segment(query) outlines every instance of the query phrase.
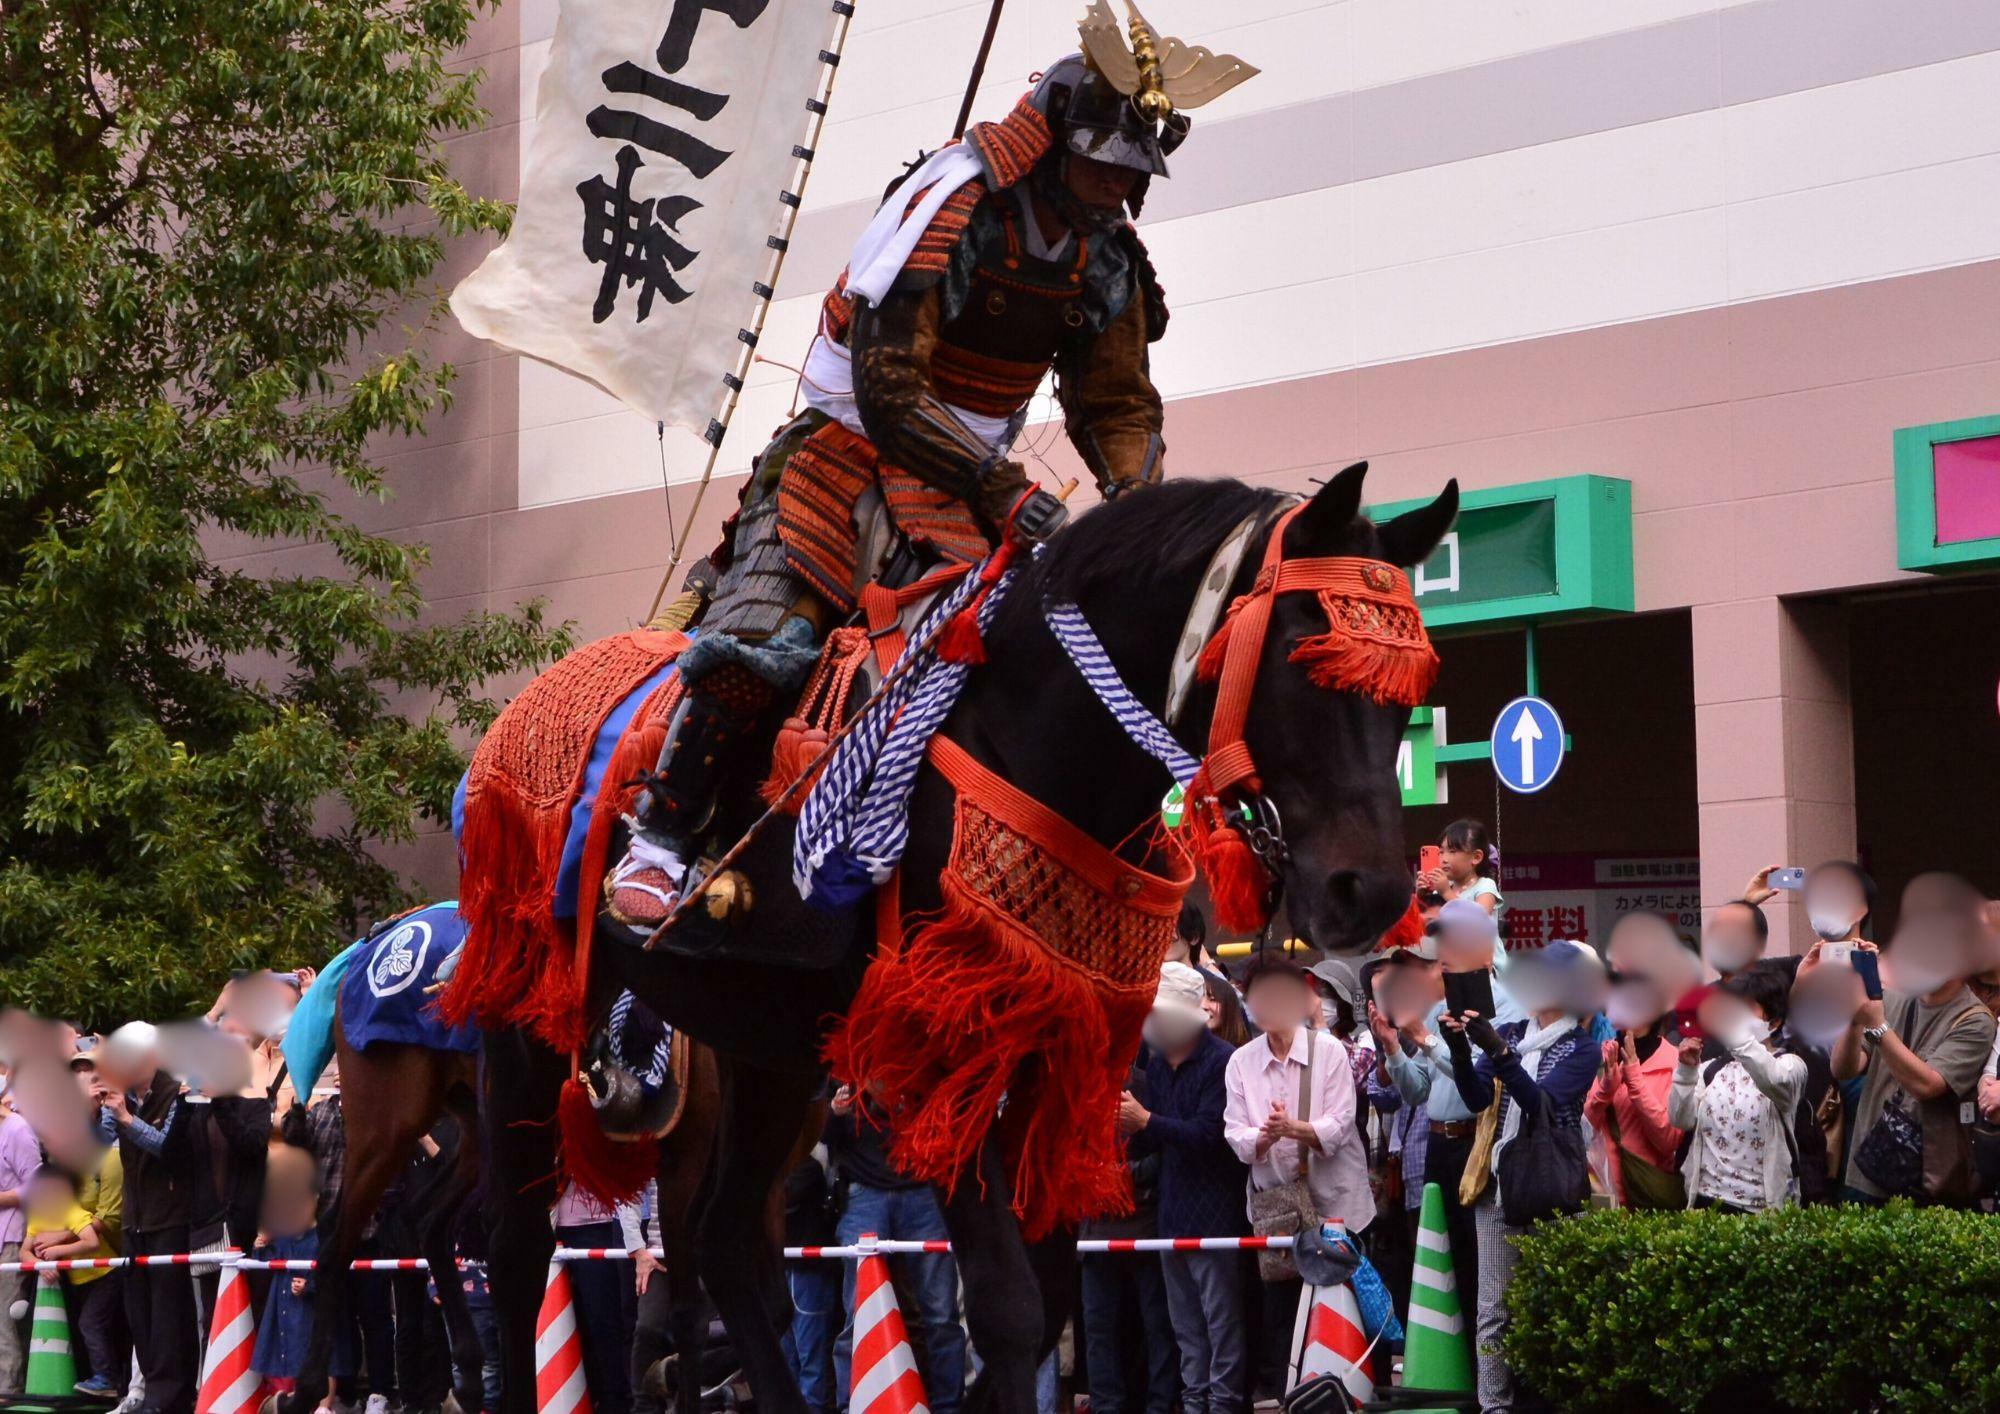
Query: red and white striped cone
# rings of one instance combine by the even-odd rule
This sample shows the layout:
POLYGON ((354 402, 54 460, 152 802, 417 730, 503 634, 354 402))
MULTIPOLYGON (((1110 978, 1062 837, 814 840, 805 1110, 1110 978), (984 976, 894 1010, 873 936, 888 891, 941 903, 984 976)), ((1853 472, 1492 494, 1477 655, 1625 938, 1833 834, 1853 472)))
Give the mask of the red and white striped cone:
POLYGON ((583 1348, 570 1284, 562 1263, 551 1262, 543 1301, 537 1318, 535 1354, 537 1409, 540 1414, 590 1414, 591 1409, 583 1360, 583 1348))
MULTIPOLYGON (((854 1330, 851 1366, 850 1414, 929 1414, 922 1382, 894 1293, 885 1259, 878 1254, 859 1257, 854 1294, 854 1330)), ((872 1245, 876 1234, 863 1234, 860 1245, 872 1245)))
POLYGON ((1301 1297, 1293 1341, 1292 1388, 1321 1374, 1336 1375, 1360 1404, 1374 1399, 1370 1344, 1362 1328, 1359 1306, 1351 1287, 1344 1283, 1329 1287, 1307 1286, 1301 1297))
MULTIPOLYGON (((262 1381, 252 1368, 255 1334, 246 1275, 232 1264, 221 1266, 211 1328, 197 1395, 196 1414, 248 1414, 257 1407, 262 1381)), ((240 1255, 232 1247, 229 1256, 240 1255)))

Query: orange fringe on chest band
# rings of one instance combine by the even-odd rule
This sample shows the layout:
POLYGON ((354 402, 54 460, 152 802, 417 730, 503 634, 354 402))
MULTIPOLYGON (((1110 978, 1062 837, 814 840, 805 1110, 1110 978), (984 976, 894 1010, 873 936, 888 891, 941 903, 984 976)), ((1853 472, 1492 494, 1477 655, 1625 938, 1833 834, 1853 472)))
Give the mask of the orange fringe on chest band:
POLYGON ((1196 667, 1202 680, 1213 681, 1220 677, 1232 631, 1245 602, 1260 593, 1313 589, 1330 626, 1327 633, 1300 638, 1288 658, 1306 667, 1310 681, 1321 689, 1356 692, 1378 703, 1420 706, 1436 680, 1440 662, 1426 632, 1406 576, 1392 566, 1376 561, 1350 559, 1320 562, 1312 568, 1310 582, 1288 583, 1287 569, 1302 570, 1308 561, 1279 566, 1275 578, 1267 568, 1248 594, 1233 601, 1223 624, 1205 647, 1196 667))
POLYGON ((889 1115, 890 1156, 904 1173, 949 1189, 966 1176, 989 1133, 999 1135, 1016 1215, 1030 1241, 1086 1217, 1130 1210, 1129 1180, 1115 1126, 1118 1103, 1193 871, 1166 878, 1135 868, 981 767, 953 743, 937 737, 931 758, 958 791, 951 856, 939 880, 942 904, 934 913, 903 919, 894 906, 895 885, 885 891, 878 955, 828 1046, 828 1058, 839 1078, 874 1095, 889 1115))

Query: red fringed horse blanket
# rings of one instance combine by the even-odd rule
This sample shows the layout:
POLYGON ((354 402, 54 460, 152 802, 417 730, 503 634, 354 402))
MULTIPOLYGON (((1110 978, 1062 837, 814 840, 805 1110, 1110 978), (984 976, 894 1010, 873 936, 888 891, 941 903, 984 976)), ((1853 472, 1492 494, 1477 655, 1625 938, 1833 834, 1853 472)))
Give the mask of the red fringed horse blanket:
POLYGON ((894 882, 882 892, 878 954, 827 1052, 838 1077, 873 1094, 891 1116, 890 1155, 907 1174, 948 1188, 960 1178, 990 1133, 998 1132, 1009 1165, 1014 1209, 1030 1241, 1085 1217, 1130 1210, 1129 1180, 1115 1126, 1119 1099, 1194 870, 1165 878, 1125 863, 1064 819, 983 768, 954 743, 939 736, 928 757, 957 791, 951 854, 939 881, 943 903, 936 913, 903 919, 894 882))
POLYGON ((467 777, 461 847, 460 910, 469 924, 464 957, 437 1008, 446 1022, 491 1028, 521 1027, 557 1051, 575 1051, 588 1040, 585 995, 589 949, 609 838, 628 793, 615 787, 655 764, 680 685, 671 676, 637 708, 598 778, 605 783, 591 803, 576 886, 575 918, 558 917, 553 907, 574 811, 583 797, 593 749, 611 714, 676 657, 689 641, 679 633, 639 630, 585 644, 540 675, 504 709, 475 752, 467 777))

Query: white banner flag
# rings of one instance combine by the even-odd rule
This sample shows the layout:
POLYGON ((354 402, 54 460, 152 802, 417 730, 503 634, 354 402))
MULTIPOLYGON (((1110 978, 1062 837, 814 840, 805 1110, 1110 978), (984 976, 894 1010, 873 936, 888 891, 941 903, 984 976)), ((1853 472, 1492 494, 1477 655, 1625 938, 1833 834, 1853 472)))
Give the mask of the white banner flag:
POLYGON ((648 417, 706 432, 732 370, 782 214, 779 197, 790 181, 834 15, 827 0, 563 0, 548 65, 541 81, 518 209, 510 235, 453 293, 450 306, 467 331, 589 379, 648 417))

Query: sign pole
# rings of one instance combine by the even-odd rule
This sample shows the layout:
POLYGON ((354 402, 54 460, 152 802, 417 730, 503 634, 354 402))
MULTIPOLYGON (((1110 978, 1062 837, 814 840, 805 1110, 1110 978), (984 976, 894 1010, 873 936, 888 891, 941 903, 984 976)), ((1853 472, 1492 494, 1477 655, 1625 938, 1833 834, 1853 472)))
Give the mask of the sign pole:
POLYGON ((805 142, 792 148, 799 165, 794 183, 779 194, 781 213, 779 234, 767 237, 770 254, 763 279, 752 284, 756 298, 749 326, 738 330, 740 349, 734 368, 724 376, 725 394, 721 408, 703 435, 710 446, 687 521, 674 540, 670 560, 642 623, 652 623, 682 561, 719 456, 719 452, 751 366, 793 232, 830 101, 837 70, 855 8, 851 0, 831 0, 836 22, 828 49, 821 50, 822 74, 816 95, 806 102, 810 116, 805 142))

